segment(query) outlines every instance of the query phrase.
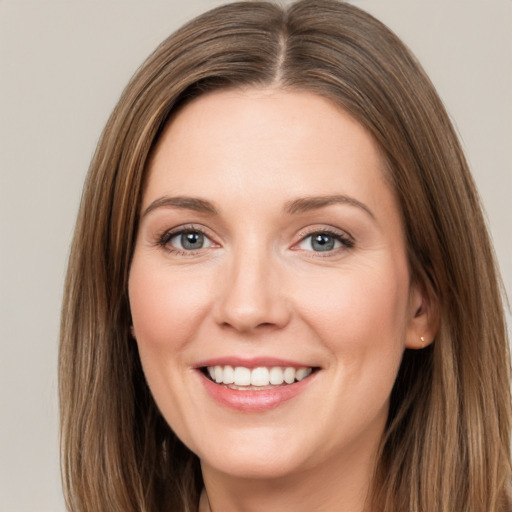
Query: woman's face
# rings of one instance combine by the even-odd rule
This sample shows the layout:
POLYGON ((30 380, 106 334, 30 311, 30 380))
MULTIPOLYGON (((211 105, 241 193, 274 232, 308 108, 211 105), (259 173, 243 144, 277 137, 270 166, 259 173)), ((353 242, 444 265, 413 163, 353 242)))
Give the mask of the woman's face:
POLYGON ((251 89, 217 92, 197 98, 177 113, 164 132, 150 161, 129 285, 133 325, 146 378, 163 416, 182 441, 201 458, 204 467, 226 474, 245 477, 278 477, 301 471, 345 465, 355 470, 373 458, 386 422, 389 398, 405 346, 418 346, 421 293, 411 287, 402 226, 396 200, 385 178, 384 162, 371 136, 344 111, 325 99, 307 92, 251 89))

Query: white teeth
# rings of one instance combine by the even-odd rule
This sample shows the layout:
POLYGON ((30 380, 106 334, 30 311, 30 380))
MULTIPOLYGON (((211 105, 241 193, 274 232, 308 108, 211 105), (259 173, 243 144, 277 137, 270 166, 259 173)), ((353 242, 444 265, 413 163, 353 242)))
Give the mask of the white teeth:
POLYGON ((229 365, 223 366, 217 365, 212 367, 207 367, 208 374, 212 380, 220 384, 221 383, 228 385, 233 384, 237 386, 248 386, 263 387, 271 385, 282 385, 283 383, 290 384, 304 379, 312 373, 312 368, 301 367, 297 369, 293 367, 259 367, 251 369, 244 367, 233 367, 229 365))
POLYGON ((270 370, 269 380, 270 384, 275 385, 279 385, 283 384, 284 380, 284 378, 283 371, 281 367, 272 367, 270 370))
POLYGON ((251 371, 249 368, 241 367, 236 367, 234 371, 234 384, 238 386, 247 386, 251 384, 251 371))
POLYGON ((234 383, 234 370, 232 366, 226 366, 224 367, 223 376, 223 381, 221 381, 225 384, 230 384, 234 383))
POLYGON ((294 382, 295 378, 295 369, 292 367, 286 367, 284 371, 284 381, 288 384, 290 384, 294 382))
POLYGON ((295 377, 297 381, 300 381, 307 377, 307 376, 311 374, 312 370, 311 368, 301 368, 297 370, 296 369, 295 377))
POLYGON ((251 372, 251 385, 256 386, 269 386, 269 370, 263 366, 259 368, 254 368, 251 372))
POLYGON ((221 383, 223 380, 223 370, 221 366, 215 366, 214 370, 215 374, 215 380, 217 383, 221 383))

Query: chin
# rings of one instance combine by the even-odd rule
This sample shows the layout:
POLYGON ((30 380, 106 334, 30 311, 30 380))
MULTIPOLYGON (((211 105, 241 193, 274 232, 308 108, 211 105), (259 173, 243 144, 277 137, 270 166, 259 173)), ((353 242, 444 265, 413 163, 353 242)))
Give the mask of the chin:
POLYGON ((250 480, 260 480, 279 479, 284 478, 298 471, 303 465, 303 461, 284 458, 279 454, 260 454, 257 456, 251 455, 229 456, 221 461, 217 460, 211 461, 207 459, 201 459, 201 464, 208 466, 217 472, 225 474, 235 478, 250 480))
POLYGON ((301 438, 293 439, 290 435, 284 436, 276 435, 276 432, 267 431, 261 433, 263 438, 253 435, 240 433, 232 435, 227 435, 222 439, 218 437, 207 446, 194 450, 201 460, 202 465, 210 467, 216 471, 236 478, 253 479, 279 479, 315 464, 312 455, 307 455, 307 447, 301 438))

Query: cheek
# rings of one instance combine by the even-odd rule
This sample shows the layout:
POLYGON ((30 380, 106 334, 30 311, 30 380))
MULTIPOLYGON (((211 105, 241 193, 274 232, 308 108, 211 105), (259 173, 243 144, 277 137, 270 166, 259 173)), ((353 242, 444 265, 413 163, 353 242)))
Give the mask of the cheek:
MULTIPOLYGON (((367 265, 347 268, 337 273, 331 272, 323 276, 318 274, 308 285, 302 280, 301 288, 296 292, 303 316, 314 330, 321 333, 321 337, 337 353, 359 353, 366 349, 404 348, 408 301, 408 272, 391 263, 383 267, 367 265)), ((295 279, 295 286, 301 281, 295 279)))
POLYGON ((170 271, 166 266, 156 266, 136 254, 133 259, 129 281, 129 298, 133 324, 140 357, 146 379, 156 403, 169 424, 179 432, 187 432, 188 426, 184 426, 184 419, 188 417, 187 407, 191 400, 183 400, 183 380, 188 370, 186 350, 189 343, 195 336, 207 310, 208 286, 195 286, 198 276, 192 276, 188 279, 185 272, 170 271))
POLYGON ((211 298, 210 287, 204 276, 191 275, 187 277, 187 270, 177 272, 167 269, 144 264, 144 260, 134 257, 130 274, 129 285, 129 296, 132 320, 141 357, 145 366, 150 363, 149 358, 162 356, 170 352, 177 357, 193 337, 207 312, 211 298))
POLYGON ((362 266, 323 280, 317 278, 315 287, 302 291, 302 302, 307 311, 303 316, 311 329, 331 355, 329 367, 334 377, 327 395, 329 401, 337 406, 339 422, 349 422, 346 412, 351 410, 353 422, 347 426, 355 436, 378 417, 385 421, 390 393, 396 379, 405 346, 409 287, 408 274, 395 265, 388 265, 383 273, 383 267, 362 266))

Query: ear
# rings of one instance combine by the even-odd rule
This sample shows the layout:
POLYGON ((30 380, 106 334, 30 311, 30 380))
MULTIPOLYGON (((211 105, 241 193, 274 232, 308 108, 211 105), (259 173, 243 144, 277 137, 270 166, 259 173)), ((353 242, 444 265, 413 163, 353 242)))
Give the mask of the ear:
POLYGON ((405 343, 406 348, 413 349, 421 349, 431 344, 434 340, 439 328, 439 310, 438 303, 433 291, 427 289, 419 284, 412 284, 411 287, 409 301, 408 320, 405 343))

